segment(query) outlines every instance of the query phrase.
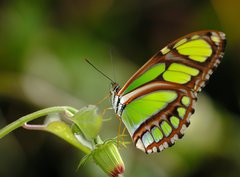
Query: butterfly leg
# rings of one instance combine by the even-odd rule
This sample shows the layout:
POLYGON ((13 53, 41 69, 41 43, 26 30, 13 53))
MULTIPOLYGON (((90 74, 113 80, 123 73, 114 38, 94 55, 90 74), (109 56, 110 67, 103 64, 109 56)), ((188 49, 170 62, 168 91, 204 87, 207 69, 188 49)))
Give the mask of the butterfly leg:
POLYGON ((96 105, 98 105, 102 103, 104 101, 110 97, 110 93, 106 95, 106 96, 96 103, 96 105))
POLYGON ((120 142, 121 130, 122 125, 122 121, 121 121, 119 116, 116 116, 120 123, 119 123, 118 127, 117 140, 117 146, 119 147, 120 142))

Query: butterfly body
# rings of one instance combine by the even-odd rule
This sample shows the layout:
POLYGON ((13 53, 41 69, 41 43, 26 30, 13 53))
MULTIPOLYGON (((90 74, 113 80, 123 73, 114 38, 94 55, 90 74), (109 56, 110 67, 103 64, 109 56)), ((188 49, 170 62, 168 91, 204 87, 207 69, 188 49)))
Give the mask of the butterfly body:
POLYGON ((112 94, 112 104, 116 114, 121 118, 137 148, 149 154, 155 152, 159 152, 174 144, 176 140, 182 137, 186 128, 190 123, 190 117, 194 112, 194 105, 197 99, 197 93, 201 91, 201 88, 205 86, 205 83, 209 78, 213 71, 218 65, 222 57, 225 46, 225 34, 221 32, 212 31, 202 31, 189 34, 169 44, 157 53, 132 76, 122 88, 116 83, 112 83, 111 96, 112 94))

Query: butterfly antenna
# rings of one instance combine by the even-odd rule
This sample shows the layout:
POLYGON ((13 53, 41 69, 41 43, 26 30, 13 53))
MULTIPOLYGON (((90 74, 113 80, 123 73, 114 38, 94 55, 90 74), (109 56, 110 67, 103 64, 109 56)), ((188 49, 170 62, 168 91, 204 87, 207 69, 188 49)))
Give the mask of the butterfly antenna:
POLYGON ((115 83, 113 80, 104 73, 101 71, 95 66, 87 59, 84 60, 89 64, 96 70, 101 74, 108 79, 113 83, 115 83))
POLYGON ((111 63, 112 67, 113 79, 116 80, 115 67, 113 60, 112 52, 112 48, 110 48, 110 53, 111 63))

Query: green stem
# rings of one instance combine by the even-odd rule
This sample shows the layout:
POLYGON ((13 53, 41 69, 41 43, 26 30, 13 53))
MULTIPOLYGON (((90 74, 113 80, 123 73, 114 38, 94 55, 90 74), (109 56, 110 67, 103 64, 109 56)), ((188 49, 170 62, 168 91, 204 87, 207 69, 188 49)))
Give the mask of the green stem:
POLYGON ((68 111, 74 114, 78 111, 78 110, 72 107, 66 106, 55 106, 57 107, 52 107, 40 110, 22 117, 6 126, 0 130, 0 139, 2 138, 9 133, 14 130, 20 127, 25 123, 33 120, 40 117, 45 116, 50 113, 56 113, 61 112, 68 111))

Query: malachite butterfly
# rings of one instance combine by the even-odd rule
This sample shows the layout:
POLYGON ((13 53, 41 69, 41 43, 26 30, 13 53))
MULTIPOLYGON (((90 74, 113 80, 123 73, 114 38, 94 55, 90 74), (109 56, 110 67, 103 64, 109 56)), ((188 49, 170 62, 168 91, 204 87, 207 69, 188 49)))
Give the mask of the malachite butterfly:
POLYGON ((171 43, 158 52, 131 77, 121 89, 118 83, 113 82, 111 90, 112 98, 112 104, 116 114, 121 118, 137 148, 149 154, 155 152, 159 152, 173 145, 175 141, 183 136, 185 130, 190 124, 190 117, 194 112, 194 105, 197 99, 197 94, 205 84, 214 70, 220 62, 223 56, 226 43, 225 34, 222 32, 210 30, 191 33, 171 43))

